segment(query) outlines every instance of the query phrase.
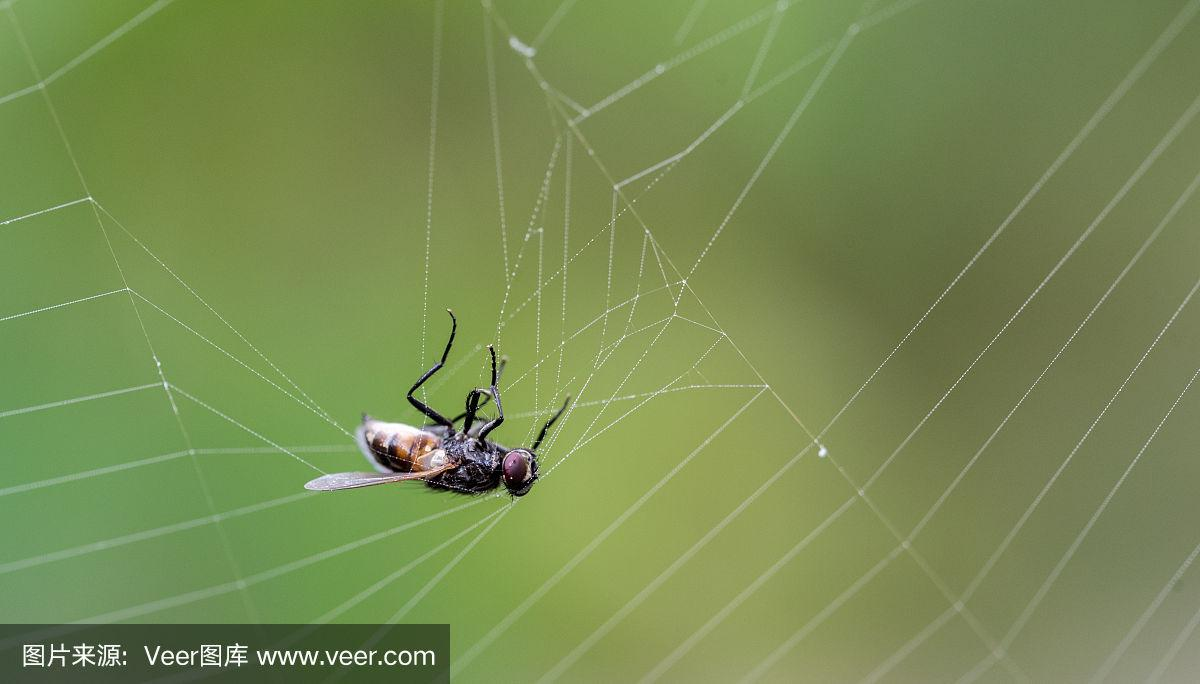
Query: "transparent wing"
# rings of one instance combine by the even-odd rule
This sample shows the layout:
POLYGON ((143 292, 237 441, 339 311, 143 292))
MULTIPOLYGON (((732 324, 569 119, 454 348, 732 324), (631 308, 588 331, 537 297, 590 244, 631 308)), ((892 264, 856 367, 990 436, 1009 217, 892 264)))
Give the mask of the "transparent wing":
POLYGON ((325 475, 312 480, 304 485, 305 489, 316 491, 329 491, 356 488, 409 480, 424 480, 456 467, 452 464, 447 464, 433 469, 400 474, 385 475, 373 472, 344 472, 325 475))

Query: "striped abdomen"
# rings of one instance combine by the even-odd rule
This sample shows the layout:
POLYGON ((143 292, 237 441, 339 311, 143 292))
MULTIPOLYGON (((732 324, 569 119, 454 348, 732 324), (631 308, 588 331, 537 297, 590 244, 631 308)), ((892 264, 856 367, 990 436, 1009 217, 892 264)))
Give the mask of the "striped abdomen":
POLYGON ((361 451, 377 471, 385 473, 397 472, 402 473, 429 469, 429 459, 440 446, 441 441, 438 436, 405 424, 384 422, 365 417, 363 423, 356 432, 356 438, 361 451))

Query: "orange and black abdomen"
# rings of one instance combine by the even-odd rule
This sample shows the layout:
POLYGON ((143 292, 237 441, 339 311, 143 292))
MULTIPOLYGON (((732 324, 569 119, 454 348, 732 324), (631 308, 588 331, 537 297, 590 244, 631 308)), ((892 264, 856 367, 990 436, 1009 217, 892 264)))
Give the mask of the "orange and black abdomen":
POLYGON ((414 427, 398 423, 386 423, 374 420, 365 420, 359 429, 360 443, 367 455, 386 470, 401 473, 409 472, 427 469, 426 457, 440 446, 441 440, 437 436, 414 427))

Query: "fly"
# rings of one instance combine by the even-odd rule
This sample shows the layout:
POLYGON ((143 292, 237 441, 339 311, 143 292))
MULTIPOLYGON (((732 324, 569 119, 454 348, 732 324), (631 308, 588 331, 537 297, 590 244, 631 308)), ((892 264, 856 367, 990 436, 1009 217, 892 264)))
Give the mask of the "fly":
POLYGON ((511 496, 524 496, 538 478, 537 451, 550 429, 567 408, 570 398, 566 399, 561 407, 542 427, 536 439, 529 448, 507 448, 489 440, 487 436, 504 422, 504 414, 497 382, 503 361, 498 368, 494 346, 488 345, 491 363, 491 387, 473 389, 467 394, 465 412, 452 419, 448 419, 415 397, 414 393, 446 363, 455 335, 457 322, 452 311, 448 310, 452 323, 451 332, 441 359, 418 379, 408 392, 407 400, 433 423, 419 428, 405 424, 380 421, 365 415, 355 434, 357 445, 377 472, 347 472, 324 475, 305 484, 306 489, 320 491, 347 489, 420 479, 430 488, 468 494, 484 493, 496 489, 502 483, 511 496), (477 412, 489 399, 495 403, 497 416, 485 422, 477 423, 477 412), (464 421, 461 428, 454 427, 459 420, 464 421))

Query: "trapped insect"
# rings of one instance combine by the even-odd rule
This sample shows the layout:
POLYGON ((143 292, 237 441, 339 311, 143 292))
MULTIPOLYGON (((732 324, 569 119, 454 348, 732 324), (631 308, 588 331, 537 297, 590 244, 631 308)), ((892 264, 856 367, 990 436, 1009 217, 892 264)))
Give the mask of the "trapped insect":
POLYGON ((409 480, 423 480, 429 488, 469 494, 480 493, 496 489, 502 482, 511 496, 524 496, 538 478, 537 450, 549 430, 566 409, 570 399, 544 424, 531 447, 511 449, 487 440, 488 435, 505 421, 497 380, 505 362, 498 367, 493 345, 488 346, 491 362, 491 383, 489 388, 474 388, 467 394, 465 412, 449 420, 415 397, 414 392, 444 366, 453 342, 457 325, 453 312, 448 310, 452 323, 450 335, 440 361, 421 376, 407 393, 407 400, 434 423, 419 428, 404 424, 378 421, 365 414, 356 434, 356 440, 362 452, 377 472, 347 472, 324 475, 307 483, 305 489, 323 491, 355 488, 409 480), (476 423, 477 412, 489 399, 495 402, 497 417, 484 423, 476 423), (462 419, 462 429, 456 429, 455 424, 462 419))

